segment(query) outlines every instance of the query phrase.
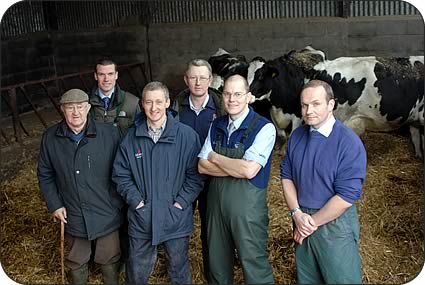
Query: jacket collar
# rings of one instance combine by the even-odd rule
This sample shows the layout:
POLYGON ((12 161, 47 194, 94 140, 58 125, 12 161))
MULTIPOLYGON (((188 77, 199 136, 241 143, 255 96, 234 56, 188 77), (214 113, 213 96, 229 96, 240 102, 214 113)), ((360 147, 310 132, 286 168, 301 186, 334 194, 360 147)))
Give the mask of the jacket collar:
MULTIPOLYGON (((214 94, 216 96, 220 96, 222 95, 218 95, 216 91, 214 89, 210 88, 208 88, 208 92, 209 98, 207 103, 205 106, 205 108, 209 108, 213 110, 217 110, 216 109, 213 98, 214 94)), ((190 90, 189 88, 185 90, 184 89, 183 94, 184 98, 181 104, 186 107, 190 109, 189 96, 190 98, 190 90)))
MULTIPOLYGON (((94 120, 92 119, 90 115, 88 115, 87 121, 82 131, 86 132, 85 133, 85 136, 90 137, 96 137, 96 128, 94 120)), ((67 122, 63 119, 59 124, 57 129, 56 132, 56 136, 63 137, 67 137, 69 138, 71 136, 72 132, 66 123, 67 122)))
MULTIPOLYGON (((116 82, 112 96, 111 106, 117 106, 123 103, 123 99, 121 95, 121 90, 118 84, 116 82)), ((93 87, 90 98, 90 104, 94 106, 102 106, 103 108, 103 103, 98 93, 98 87, 96 86, 94 87, 93 87)))
MULTIPOLYGON (((162 134, 158 142, 174 142, 177 132, 177 126, 178 122, 171 112, 167 110, 167 121, 164 129, 162 134)), ((143 111, 137 115, 134 125, 135 123, 135 136, 138 137, 149 137, 148 131, 147 120, 146 116, 143 111)))

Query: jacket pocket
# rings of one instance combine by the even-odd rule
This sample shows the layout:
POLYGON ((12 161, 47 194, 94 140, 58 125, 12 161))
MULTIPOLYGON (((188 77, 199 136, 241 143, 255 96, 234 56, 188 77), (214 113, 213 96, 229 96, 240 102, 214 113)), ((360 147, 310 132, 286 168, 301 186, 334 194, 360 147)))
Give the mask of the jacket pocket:
POLYGON ((170 234, 175 233, 180 230, 181 230, 184 225, 184 218, 186 214, 186 209, 181 210, 174 206, 172 202, 168 204, 168 209, 164 225, 164 231, 166 234, 170 234))
POLYGON ((148 200, 143 207, 138 209, 132 209, 131 206, 128 210, 129 229, 129 233, 132 233, 137 236, 149 234, 151 234, 152 223, 151 222, 151 204, 148 200))

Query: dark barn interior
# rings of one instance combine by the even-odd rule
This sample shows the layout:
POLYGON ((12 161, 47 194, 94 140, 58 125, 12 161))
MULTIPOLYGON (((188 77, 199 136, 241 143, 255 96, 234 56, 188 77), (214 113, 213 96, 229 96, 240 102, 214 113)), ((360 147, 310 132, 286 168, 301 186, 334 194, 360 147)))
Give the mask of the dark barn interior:
MULTIPOLYGON (((119 74, 118 83, 124 89, 140 97, 143 87, 152 80, 162 81, 168 86, 172 97, 185 88, 183 77, 186 62, 194 58, 210 58, 220 47, 234 55, 244 55, 248 61, 257 56, 272 60, 293 50, 299 50, 309 45, 324 52, 327 59, 363 56, 392 57, 424 56, 424 32, 423 19, 414 5, 401 1, 332 0, 324 1, 235 0, 187 1, 170 0, 166 1, 31 1, 17 2, 6 11, 1 21, 1 169, 0 201, 1 205, 1 265, 10 278, 19 283, 60 283, 59 223, 53 223, 40 194, 36 174, 36 166, 41 134, 48 127, 62 119, 58 103, 60 97, 67 89, 78 88, 88 91, 95 84, 93 73, 94 64, 100 57, 109 57, 117 62, 119 74)), ((410 281, 421 271, 424 260, 423 209, 423 160, 416 158, 407 127, 391 132, 367 132, 361 137, 368 153, 368 171, 363 197, 359 203, 361 230, 360 251, 363 263, 363 283, 399 284, 410 281)), ((277 283, 295 283, 295 272, 291 219, 285 215, 287 211, 279 179, 279 165, 282 155, 276 146, 273 156, 273 168, 269 183, 269 257, 277 283)), ((194 283, 203 283, 201 247, 199 237, 199 218, 195 216, 195 231, 191 238, 190 255, 194 283)), ((161 253, 150 283, 169 282, 161 253)), ((241 267, 236 264, 235 283, 244 283, 241 267)), ((100 273, 96 268, 90 278, 91 283, 101 283, 100 273)))

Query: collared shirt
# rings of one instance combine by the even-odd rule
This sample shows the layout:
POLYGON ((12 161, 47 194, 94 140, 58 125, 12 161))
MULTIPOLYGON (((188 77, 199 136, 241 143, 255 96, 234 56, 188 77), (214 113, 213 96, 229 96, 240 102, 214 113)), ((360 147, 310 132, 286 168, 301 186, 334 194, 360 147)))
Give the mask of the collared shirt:
MULTIPOLYGON (((263 167, 265 166, 272 151, 274 146, 276 135, 276 129, 272 123, 266 123, 257 134, 253 143, 245 152, 243 159, 247 160, 251 160, 257 162, 263 167), (267 156, 263 155, 265 154, 270 154, 267 156)), ((209 131, 204 144, 198 156, 199 158, 204 159, 208 159, 209 152, 213 151, 212 147, 210 134, 211 132, 211 125, 209 131)), ((233 121, 229 118, 229 125, 232 121, 236 129, 239 128, 243 121, 247 116, 249 112, 249 108, 247 111, 242 114, 239 118, 233 121)))
POLYGON ((152 125, 151 127, 147 121, 148 130, 148 133, 150 137, 151 137, 155 144, 158 141, 162 134, 166 124, 167 119, 165 119, 165 120, 161 127, 159 128, 153 128, 152 125))
POLYGON ((230 124, 233 123, 234 128, 231 131, 228 136, 230 137, 233 132, 239 128, 242 123, 248 115, 249 111, 249 108, 247 108, 241 115, 240 117, 233 121, 229 115, 229 120, 227 128, 229 129, 230 124))
POLYGON ((198 115, 199 115, 201 111, 205 109, 207 104, 209 100, 209 95, 208 93, 202 105, 201 104, 201 108, 197 109, 194 105, 191 99, 191 96, 189 96, 189 101, 190 109, 194 111, 198 117, 198 115))
POLYGON ((114 88, 110 94, 111 95, 107 96, 102 92, 100 88, 96 89, 98 90, 98 94, 102 101, 103 99, 103 98, 107 97, 111 98, 113 94, 115 91, 115 86, 114 88))
POLYGON ((310 131, 316 131, 323 135, 323 136, 328 137, 331 133, 334 125, 336 121, 335 117, 332 115, 330 119, 323 124, 322 126, 317 129, 310 127, 310 131))

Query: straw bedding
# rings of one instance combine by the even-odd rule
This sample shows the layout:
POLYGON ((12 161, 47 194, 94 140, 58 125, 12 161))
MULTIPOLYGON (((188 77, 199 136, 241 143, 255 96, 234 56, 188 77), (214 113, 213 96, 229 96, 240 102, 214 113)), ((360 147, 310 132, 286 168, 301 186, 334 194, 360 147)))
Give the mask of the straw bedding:
MULTIPOLYGON (((363 262, 363 283, 399 284, 407 282, 416 276, 421 270, 424 260, 423 211, 424 203, 423 190, 423 162, 414 158, 408 138, 402 134, 374 133, 367 133, 362 137, 368 152, 368 173, 364 188, 364 194, 359 204, 361 231, 360 249, 363 262)), ((59 223, 53 221, 41 199, 36 176, 36 162, 33 155, 31 160, 16 163, 11 175, 2 181, 0 193, 1 203, 1 259, 4 270, 15 281, 21 283, 60 283, 59 223)), ((275 281, 279 283, 295 283, 294 259, 291 221, 287 214, 288 210, 284 202, 279 177, 279 163, 282 158, 276 150, 273 159, 273 166, 269 184, 269 254, 274 273, 275 281)), ((199 237, 199 217, 195 214, 196 230, 191 239, 190 256, 194 283, 203 283, 201 248, 199 237)), ((163 251, 160 250, 158 261, 150 283, 168 283, 163 251)), ((101 275, 98 267, 91 265, 90 283, 101 283, 101 275)), ((235 283, 243 283, 243 276, 240 266, 235 264, 235 283)))

